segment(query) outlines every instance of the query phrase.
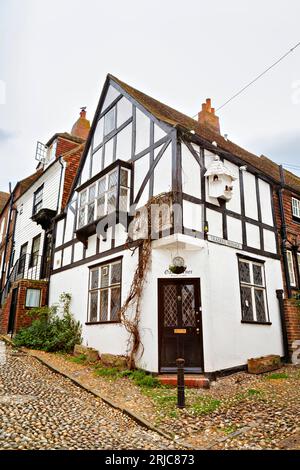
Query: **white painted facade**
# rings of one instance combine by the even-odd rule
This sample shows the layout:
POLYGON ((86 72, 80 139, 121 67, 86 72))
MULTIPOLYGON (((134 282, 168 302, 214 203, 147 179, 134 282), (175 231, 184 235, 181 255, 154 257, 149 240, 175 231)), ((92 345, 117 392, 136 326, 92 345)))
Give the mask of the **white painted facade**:
POLYGON ((153 241, 151 263, 144 289, 140 325, 143 353, 137 360, 138 366, 152 372, 159 372, 159 310, 158 281, 165 279, 199 279, 201 294, 204 372, 212 372, 244 365, 249 358, 270 354, 283 355, 282 335, 276 289, 282 289, 282 276, 278 252, 270 186, 266 178, 239 167, 243 165, 223 157, 222 162, 232 176, 232 198, 225 203, 209 195, 208 180, 203 175, 215 157, 213 150, 201 149, 198 144, 177 144, 178 132, 150 114, 142 105, 124 91, 118 83, 111 78, 105 86, 87 145, 75 190, 72 195, 65 216, 56 224, 56 240, 49 298, 50 304, 57 302, 61 292, 69 292, 72 297, 71 307, 75 317, 83 324, 83 343, 97 349, 100 353, 127 354, 128 334, 120 322, 90 321, 89 277, 91 268, 100 264, 105 266, 117 259, 122 259, 121 304, 125 301, 138 261, 138 256, 124 246, 128 234, 121 224, 109 226, 105 239, 91 231, 82 242, 87 222, 81 227, 79 212, 86 205, 86 218, 89 204, 95 204, 93 226, 97 221, 97 207, 106 208, 100 201, 109 199, 109 188, 102 195, 99 181, 116 167, 125 168, 121 162, 128 162, 130 188, 126 197, 142 208, 150 197, 176 190, 179 184, 182 191, 182 226, 178 233, 171 233, 170 238, 153 241), (261 265, 265 275, 264 293, 266 322, 242 322, 239 259, 243 256, 261 265), (184 257, 187 269, 183 275, 171 275, 168 269, 174 256, 184 257), (97 197, 83 203, 83 192, 88 199, 90 189, 95 183, 98 193, 97 197), (173 180, 181 172, 180 181, 173 180))

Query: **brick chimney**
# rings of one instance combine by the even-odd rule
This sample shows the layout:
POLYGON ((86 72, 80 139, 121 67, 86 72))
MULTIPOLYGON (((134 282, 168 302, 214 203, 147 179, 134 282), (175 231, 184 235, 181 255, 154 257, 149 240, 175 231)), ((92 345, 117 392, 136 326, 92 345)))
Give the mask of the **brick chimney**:
POLYGON ((89 133, 90 127, 90 121, 86 119, 86 109, 87 108, 83 107, 81 109, 80 116, 73 126, 71 131, 71 135, 81 138, 85 140, 86 140, 89 133))
POLYGON ((215 109, 211 107, 211 99, 207 98, 205 103, 202 104, 202 109, 198 114, 198 120, 199 124, 204 126, 217 133, 220 134, 220 130, 219 117, 215 115, 215 109))

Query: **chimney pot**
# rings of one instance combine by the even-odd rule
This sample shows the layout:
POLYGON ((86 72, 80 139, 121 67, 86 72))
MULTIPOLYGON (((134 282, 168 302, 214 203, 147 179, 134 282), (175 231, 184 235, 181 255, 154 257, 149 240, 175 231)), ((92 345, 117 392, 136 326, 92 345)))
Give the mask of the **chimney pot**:
POLYGON ((82 138, 82 139, 86 140, 89 133, 90 127, 90 123, 86 118, 86 107, 82 107, 80 112, 80 116, 73 126, 71 131, 71 135, 82 138))
POLYGON ((198 114, 198 120, 199 124, 219 134, 220 134, 220 127, 219 120, 218 116, 215 115, 215 108, 211 108, 211 99, 207 98, 205 103, 202 103, 202 109, 198 114))

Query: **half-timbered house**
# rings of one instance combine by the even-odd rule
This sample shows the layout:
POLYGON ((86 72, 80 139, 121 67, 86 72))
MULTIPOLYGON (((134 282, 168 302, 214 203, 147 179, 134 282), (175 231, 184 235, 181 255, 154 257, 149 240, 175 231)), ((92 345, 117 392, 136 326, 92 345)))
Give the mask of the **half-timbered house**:
MULTIPOLYGON (((282 322, 276 291, 283 288, 271 184, 272 180, 261 170, 260 159, 221 136, 219 122, 208 99, 204 104, 196 121, 131 87, 109 74, 104 86, 66 210, 56 223, 53 268, 50 285, 50 303, 56 302, 63 290, 72 294, 72 311, 82 324, 84 344, 96 348, 99 352, 120 355, 128 354, 132 347, 132 336, 124 321, 124 305, 130 304, 129 293, 136 294, 140 268, 142 292, 138 300, 141 306, 138 321, 139 341, 135 359, 138 366, 155 373, 174 371, 176 358, 184 357, 186 371, 210 373, 244 366, 248 358, 272 354, 283 355, 282 322), (149 237, 147 226, 151 225, 150 261, 146 273, 142 272, 144 251, 139 239, 149 237), (158 217, 149 223, 149 213, 153 205, 158 205, 158 217)), ((134 306, 127 311, 128 319, 136 320, 134 306)))

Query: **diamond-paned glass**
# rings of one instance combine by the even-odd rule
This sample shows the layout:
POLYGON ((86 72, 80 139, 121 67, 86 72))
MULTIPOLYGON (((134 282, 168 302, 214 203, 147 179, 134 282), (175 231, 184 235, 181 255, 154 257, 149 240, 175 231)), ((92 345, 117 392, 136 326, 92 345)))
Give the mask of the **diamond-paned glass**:
POLYGON ((118 175, 118 171, 116 170, 115 170, 109 174, 108 179, 108 189, 110 189, 116 186, 117 186, 118 175))
POLYGON ((106 289, 100 291, 100 321, 107 321, 108 319, 108 289, 106 289))
POLYGON ((113 321, 118 321, 119 319, 119 313, 121 304, 120 303, 120 287, 116 287, 111 289, 111 299, 110 304, 111 302, 110 316, 110 320, 113 321))
POLYGON ((88 224, 93 222, 94 220, 95 206, 95 202, 93 202, 88 205, 88 217, 87 222, 88 224))
POLYGON ((254 320, 253 316, 252 295, 251 291, 251 287, 241 286, 241 292, 242 312, 242 319, 246 321, 252 321, 254 320))
POLYGON ((109 265, 106 265, 101 267, 101 288, 103 287, 107 287, 109 284, 109 265))
POLYGON ((92 321, 90 322, 97 321, 98 301, 98 291, 96 291, 90 293, 90 316, 89 320, 92 321))
POLYGON ((194 285, 183 285, 182 288, 182 324, 187 327, 192 325, 192 327, 196 326, 195 308, 194 285))
POLYGON ((166 285, 163 287, 164 309, 164 326, 169 327, 176 327, 178 323, 177 314, 177 292, 176 285, 166 285))
POLYGON ((90 288, 93 289, 94 289, 98 288, 99 284, 99 269, 97 269, 92 271, 91 272, 91 284, 90 288))
POLYGON ((256 310, 256 318, 258 322, 266 322, 266 313, 264 295, 264 290, 260 289, 254 289, 255 304, 256 310))
POLYGON ((253 264, 253 284, 261 286, 263 285, 263 270, 261 265, 253 264))
POLYGON ((111 264, 111 284, 116 284, 121 282, 121 263, 111 264))
POLYGON ((240 281, 242 282, 249 283, 251 282, 250 273, 250 264, 247 262, 243 261, 239 261, 239 265, 240 281))

